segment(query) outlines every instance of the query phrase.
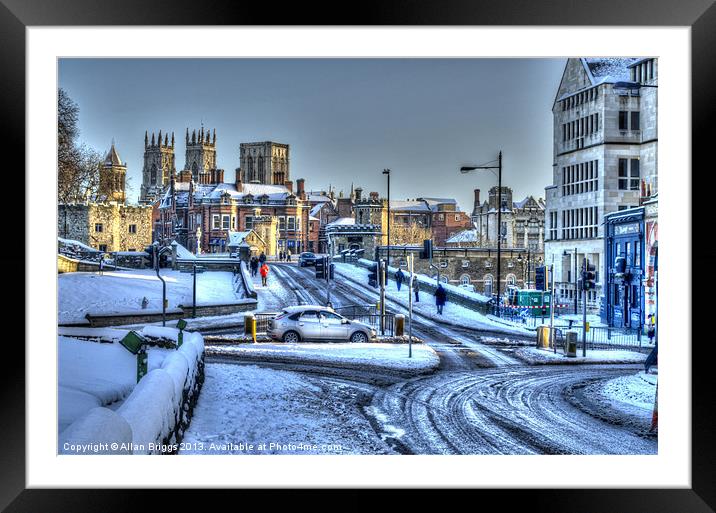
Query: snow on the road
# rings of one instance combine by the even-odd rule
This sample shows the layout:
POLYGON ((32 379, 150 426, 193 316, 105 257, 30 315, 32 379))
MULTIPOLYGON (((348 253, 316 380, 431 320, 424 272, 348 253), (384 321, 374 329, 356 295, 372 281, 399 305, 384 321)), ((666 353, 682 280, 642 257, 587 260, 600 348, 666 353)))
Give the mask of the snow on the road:
MULTIPOLYGON (((443 321, 462 326, 473 328, 490 330, 523 335, 534 335, 534 331, 523 327, 492 319, 480 313, 457 304, 448 300, 443 309, 443 315, 437 315, 434 296, 422 290, 419 294, 420 301, 413 303, 413 310, 424 316, 437 321, 443 321)), ((367 269, 349 264, 336 263, 336 273, 341 275, 350 280, 364 286, 367 285, 369 273, 367 269)), ((403 285, 400 291, 397 290, 397 283, 390 279, 385 289, 387 298, 407 308, 409 300, 408 294, 409 290, 407 286, 403 285)))
POLYGON ((534 347, 527 347, 523 348, 519 348, 514 351, 515 356, 531 364, 586 364, 605 363, 618 364, 643 363, 648 355, 636 351, 620 350, 596 350, 588 349, 586 353, 587 357, 582 357, 582 349, 578 347, 576 357, 568 357, 564 355, 563 351, 558 348, 556 353, 551 349, 542 349, 534 347))
MULTIPOLYGON (((75 420, 95 406, 109 406, 114 407, 130 393, 136 384, 136 357, 118 343, 103 343, 87 341, 64 336, 58 336, 58 428, 60 432, 75 420)), ((148 371, 160 367, 165 357, 171 350, 151 347, 148 352, 148 371)), ((96 336, 106 335, 106 330, 97 330, 96 336)), ((120 330, 110 330, 114 333, 120 330)))
POLYGON ((392 452, 373 433, 367 420, 362 416, 356 403, 356 389, 339 383, 326 384, 297 373, 240 365, 209 363, 205 367, 206 379, 190 425, 184 437, 182 454, 386 454, 392 452))
MULTIPOLYGON (((58 314, 60 323, 83 322, 88 312, 115 313, 134 312, 141 313, 143 297, 148 299, 147 308, 151 310, 161 309, 162 295, 162 283, 153 270, 134 270, 105 272, 101 275, 87 272, 63 273, 58 276, 58 314)), ((204 272, 197 275, 197 303, 232 302, 243 297, 243 287, 236 288, 232 272, 204 272)), ((175 308, 179 305, 192 305, 192 274, 163 268, 160 273, 166 282, 168 308, 175 308)))
POLYGON ((269 264, 269 274, 267 280, 267 286, 261 285, 261 277, 259 273, 253 278, 253 285, 257 295, 258 302, 256 311, 261 312, 280 312, 284 306, 297 304, 296 298, 296 294, 288 287, 286 282, 282 279, 283 275, 279 265, 273 265, 269 264))
POLYGON ((206 350, 218 355, 224 354, 250 358, 259 358, 263 361, 290 361, 328 365, 339 365, 356 367, 375 368, 385 370, 412 371, 419 372, 432 370, 439 365, 439 357, 433 349, 423 344, 412 344, 412 357, 408 358, 409 344, 368 343, 318 343, 278 344, 254 343, 228 346, 214 346, 206 350))

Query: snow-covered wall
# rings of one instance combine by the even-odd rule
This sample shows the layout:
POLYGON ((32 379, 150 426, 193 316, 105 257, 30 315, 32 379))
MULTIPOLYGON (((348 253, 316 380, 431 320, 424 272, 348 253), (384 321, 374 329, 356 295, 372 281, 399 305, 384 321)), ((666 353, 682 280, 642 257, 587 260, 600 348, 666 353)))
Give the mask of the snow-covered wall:
POLYGON ((257 292, 256 292, 246 264, 243 260, 241 263, 241 268, 240 279, 242 280, 244 289, 247 297, 257 298, 257 292))
MULTIPOLYGON (((59 452, 77 454, 77 450, 69 449, 66 443, 84 444, 114 442, 120 446, 115 450, 109 450, 105 453, 155 454, 176 451, 176 445, 180 443, 191 418, 204 378, 204 341, 200 333, 184 332, 182 346, 165 358, 160 367, 152 370, 143 377, 116 412, 103 408, 95 408, 76 421, 61 433, 59 452), (131 450, 127 451, 123 444, 131 442, 131 450)), ((141 332, 144 336, 168 338, 177 341, 179 330, 148 325, 141 332)))

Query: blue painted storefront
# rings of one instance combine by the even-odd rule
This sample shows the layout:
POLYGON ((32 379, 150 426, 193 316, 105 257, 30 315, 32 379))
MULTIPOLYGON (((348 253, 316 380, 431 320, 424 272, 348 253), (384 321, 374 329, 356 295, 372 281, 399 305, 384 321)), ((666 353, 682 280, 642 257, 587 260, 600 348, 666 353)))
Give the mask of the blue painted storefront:
POLYGON ((619 327, 642 328, 644 324, 644 290, 642 284, 645 270, 644 241, 645 226, 643 206, 608 214, 604 219, 605 247, 605 282, 603 304, 601 312, 602 320, 610 326, 619 327), (618 257, 624 258, 623 271, 618 267, 618 257))

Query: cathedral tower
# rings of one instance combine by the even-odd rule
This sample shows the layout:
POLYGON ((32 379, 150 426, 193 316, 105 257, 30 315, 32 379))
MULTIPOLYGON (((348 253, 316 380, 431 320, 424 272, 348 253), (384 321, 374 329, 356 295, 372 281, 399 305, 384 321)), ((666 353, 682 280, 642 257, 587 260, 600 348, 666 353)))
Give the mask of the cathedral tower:
POLYGON ((176 173, 174 148, 174 133, 171 134, 171 143, 167 132, 163 137, 161 129, 157 138, 153 132, 150 141, 148 133, 145 130, 145 142, 144 161, 140 199, 140 203, 153 203, 170 181, 171 176, 176 173))
POLYGON ((209 175, 211 171, 216 169, 216 129, 213 130, 213 137, 209 130, 204 131, 203 126, 199 131, 193 130, 190 138, 189 129, 186 130, 186 157, 184 169, 191 171, 193 180, 199 183, 201 175, 209 175))
POLYGON ((100 169, 99 198, 102 201, 114 201, 120 203, 124 203, 126 199, 125 187, 126 175, 126 163, 123 165, 113 143, 100 169))
POLYGON ((289 165, 289 145, 266 141, 268 142, 246 143, 240 143, 240 159, 241 181, 245 183, 257 183, 275 185, 283 185, 290 180, 289 165))

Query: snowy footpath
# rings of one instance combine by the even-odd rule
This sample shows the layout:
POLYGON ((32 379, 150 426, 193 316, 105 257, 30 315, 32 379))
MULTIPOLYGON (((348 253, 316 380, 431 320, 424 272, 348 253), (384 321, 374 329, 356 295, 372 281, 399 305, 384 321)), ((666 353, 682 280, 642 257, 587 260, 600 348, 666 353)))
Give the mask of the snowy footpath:
POLYGON ((348 369, 389 371, 398 371, 404 374, 420 374, 433 371, 440 364, 438 354, 426 344, 412 344, 412 357, 408 357, 409 349, 407 344, 371 343, 300 343, 296 344, 282 343, 273 344, 267 343, 251 343, 249 344, 207 346, 207 354, 236 357, 246 360, 254 360, 268 362, 310 364, 348 369))
POLYGON ((567 357, 562 350, 558 348, 556 353, 551 349, 544 349, 533 347, 524 347, 514 350, 513 355, 518 358, 530 364, 619 364, 642 363, 646 360, 647 355, 639 352, 624 350, 587 350, 586 357, 582 357, 582 349, 578 347, 576 357, 567 357))
POLYGON ((362 390, 343 383, 314 379, 298 373, 242 365, 211 363, 206 366, 206 379, 191 424, 186 432, 179 454, 318 454, 335 455, 364 454, 391 454, 391 449, 375 436, 369 422, 360 412, 359 404, 365 401, 362 390))
MULTIPOLYGON (((58 320, 60 324, 84 322, 88 312, 109 314, 131 312, 141 313, 143 299, 147 298, 146 308, 152 310, 161 309, 162 295, 162 283, 153 270, 134 270, 105 272, 101 275, 87 272, 65 273, 58 275, 58 320)), ((197 304, 208 303, 232 302, 243 297, 243 287, 238 287, 238 292, 231 272, 204 272, 197 275, 197 304)), ((193 274, 163 268, 160 273, 166 282, 166 290, 169 309, 182 305, 191 305, 193 300, 193 274)))
MULTIPOLYGON (((536 331, 507 321, 493 319, 478 312, 449 301, 444 306, 442 315, 437 314, 434 296, 424 291, 419 293, 420 300, 413 303, 413 311, 432 320, 470 328, 494 331, 519 335, 534 336, 536 331)), ((369 271, 363 267, 342 263, 335 263, 336 273, 359 286, 367 289, 369 271)), ((409 303, 409 290, 405 283, 398 291, 396 281, 389 280, 386 289, 386 298, 407 308, 409 303)), ((370 289, 377 293, 379 288, 370 289)), ((425 277, 420 276, 421 280, 425 277)))

